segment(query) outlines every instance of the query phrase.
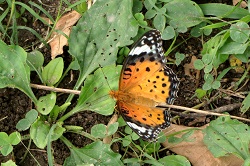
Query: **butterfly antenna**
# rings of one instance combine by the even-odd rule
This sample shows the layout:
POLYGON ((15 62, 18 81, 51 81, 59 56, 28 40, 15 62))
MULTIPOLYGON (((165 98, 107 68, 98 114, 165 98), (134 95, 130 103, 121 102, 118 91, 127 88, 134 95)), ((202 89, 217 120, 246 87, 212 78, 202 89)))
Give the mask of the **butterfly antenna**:
POLYGON ((99 63, 99 66, 104 76, 106 82, 111 92, 112 90, 112 88, 111 88, 107 79, 108 79, 104 72, 102 68, 103 68, 99 63))

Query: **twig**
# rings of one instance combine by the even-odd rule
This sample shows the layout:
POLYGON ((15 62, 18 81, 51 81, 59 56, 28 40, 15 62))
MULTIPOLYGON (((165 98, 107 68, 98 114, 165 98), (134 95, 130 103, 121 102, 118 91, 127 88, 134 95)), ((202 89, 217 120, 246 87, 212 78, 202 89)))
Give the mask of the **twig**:
POLYGON ((45 90, 50 91, 57 92, 66 93, 79 95, 81 91, 68 89, 58 88, 41 85, 35 84, 31 84, 29 85, 33 88, 45 90))
POLYGON ((159 105, 159 107, 164 107, 162 108, 166 107, 165 108, 167 107, 170 108, 183 110, 191 112, 194 112, 207 115, 223 116, 228 116, 232 118, 245 121, 250 122, 250 119, 248 119, 236 116, 231 115, 223 114, 212 112, 207 111, 203 110, 200 110, 186 107, 174 105, 159 105))

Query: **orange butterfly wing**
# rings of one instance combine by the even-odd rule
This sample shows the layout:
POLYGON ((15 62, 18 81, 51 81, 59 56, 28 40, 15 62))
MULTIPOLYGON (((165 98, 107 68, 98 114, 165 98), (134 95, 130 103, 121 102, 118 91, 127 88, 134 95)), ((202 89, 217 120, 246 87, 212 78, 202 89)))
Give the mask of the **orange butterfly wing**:
POLYGON ((120 77, 119 90, 115 92, 111 92, 110 94, 117 99, 117 104, 121 114, 129 126, 141 137, 146 140, 155 140, 162 129, 164 129, 170 125, 170 116, 167 111, 155 106, 165 103, 172 104, 177 94, 179 82, 177 77, 171 69, 165 66, 166 61, 164 55, 162 48, 162 42, 160 32, 156 30, 151 30, 144 35, 135 45, 130 52, 123 66, 122 72, 120 77))

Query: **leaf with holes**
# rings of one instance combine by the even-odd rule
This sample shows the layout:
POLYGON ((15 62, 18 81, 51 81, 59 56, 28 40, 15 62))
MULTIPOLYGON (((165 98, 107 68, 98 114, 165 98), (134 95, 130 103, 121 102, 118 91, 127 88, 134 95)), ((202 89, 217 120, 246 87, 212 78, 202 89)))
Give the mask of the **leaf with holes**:
POLYGON ((230 117, 219 117, 219 118, 211 122, 209 126, 205 129, 204 130, 204 142, 208 148, 212 153, 215 157, 220 157, 225 156, 229 154, 233 154, 240 158, 245 159, 249 158, 250 156, 249 148, 250 139, 249 134, 250 136, 250 127, 247 125, 237 120, 231 120, 230 117))
POLYGON ((103 115, 110 115, 114 112, 115 101, 109 96, 109 92, 111 89, 114 90, 118 89, 118 83, 120 75, 121 67, 123 66, 119 66, 111 65, 103 68, 99 68, 99 69, 95 71, 94 75, 89 75, 86 80, 82 89, 79 97, 78 102, 75 108, 76 112, 84 110, 91 110, 103 115))
POLYGON ((50 93, 52 94, 48 94, 45 96, 40 97, 37 104, 37 108, 38 112, 39 112, 44 115, 46 115, 50 113, 54 107, 56 102, 56 94, 53 92, 50 93))
POLYGON ((8 87, 17 88, 22 91, 35 103, 37 102, 37 100, 30 87, 30 71, 29 67, 26 62, 27 54, 21 47, 12 45, 13 46, 9 46, 4 43, 4 42, 0 40, 0 88, 8 87))
POLYGON ((102 66, 110 65, 115 63, 118 50, 118 47, 121 47, 132 44, 131 38, 135 36, 137 32, 138 28, 138 24, 132 25, 132 21, 136 21, 133 16, 132 11, 132 1, 128 0, 118 1, 112 1, 100 0, 95 2, 93 6, 88 10, 86 12, 78 22, 76 26, 72 28, 72 31, 69 40, 69 51, 72 56, 74 56, 81 67, 80 69, 80 73, 76 87, 81 84, 90 73, 101 65, 102 66))

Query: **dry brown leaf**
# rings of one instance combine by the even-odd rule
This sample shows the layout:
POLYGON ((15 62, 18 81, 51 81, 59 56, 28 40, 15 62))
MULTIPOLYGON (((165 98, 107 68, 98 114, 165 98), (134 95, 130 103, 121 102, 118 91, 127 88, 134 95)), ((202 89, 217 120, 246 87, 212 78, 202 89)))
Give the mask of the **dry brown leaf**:
MULTIPOLYGON (((62 31, 65 35, 69 36, 69 35, 71 31, 72 26, 78 21, 81 16, 78 12, 74 11, 68 13, 60 18, 56 25, 55 30, 57 30, 62 31)), ((63 52, 63 46, 68 45, 68 39, 61 34, 56 32, 53 32, 51 39, 49 43, 51 47, 51 58, 53 59, 58 55, 62 54, 63 52)))
POLYGON ((190 70, 193 69, 197 70, 193 67, 195 66, 193 65, 195 60, 197 59, 196 56, 192 56, 191 61, 188 65, 187 62, 184 66, 184 71, 185 75, 187 75, 191 77, 192 77, 190 70))
MULTIPOLYGON (((242 1, 240 5, 241 8, 246 8, 247 7, 247 3, 244 1, 242 1)), ((241 0, 233 0, 233 5, 236 6, 240 1, 241 0)))
MULTIPOLYGON (((232 155, 225 157, 215 158, 212 154, 207 148, 203 142, 203 135, 201 130, 196 130, 192 136, 190 138, 195 140, 192 142, 183 142, 175 145, 167 142, 163 143, 163 146, 166 147, 172 151, 179 155, 185 156, 192 164, 194 166, 238 166, 243 164, 243 160, 240 159, 233 155, 232 155)), ((189 127, 177 125, 172 124, 169 128, 164 131, 167 135, 183 130, 189 129, 192 127, 189 127)), ((200 128, 198 129, 204 129, 207 125, 200 128)))

